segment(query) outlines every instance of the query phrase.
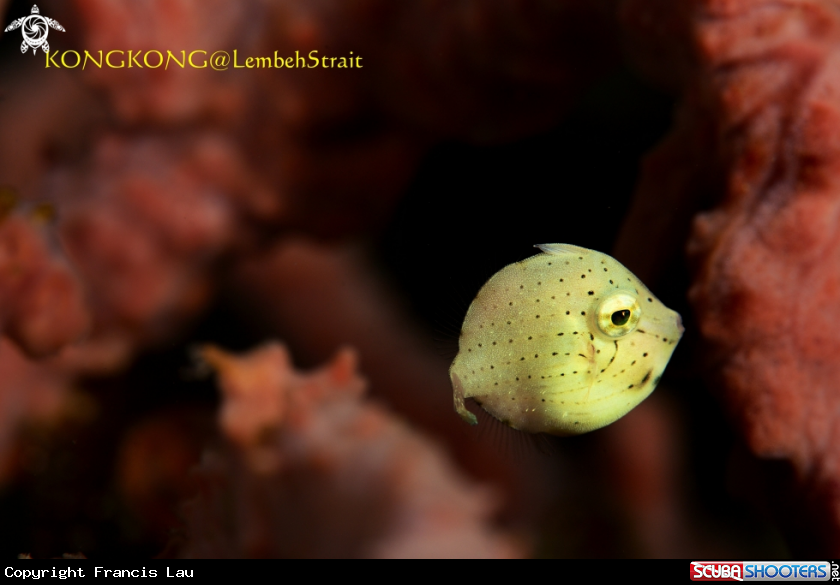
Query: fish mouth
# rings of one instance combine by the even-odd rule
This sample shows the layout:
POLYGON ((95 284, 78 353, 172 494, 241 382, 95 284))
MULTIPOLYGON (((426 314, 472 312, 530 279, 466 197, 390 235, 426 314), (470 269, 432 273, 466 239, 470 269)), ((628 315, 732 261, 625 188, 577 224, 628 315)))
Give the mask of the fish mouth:
POLYGON ((670 311, 672 316, 664 316, 657 319, 646 318, 643 316, 637 328, 638 331, 672 341, 677 341, 681 339, 685 330, 683 325, 681 316, 674 311, 670 311))

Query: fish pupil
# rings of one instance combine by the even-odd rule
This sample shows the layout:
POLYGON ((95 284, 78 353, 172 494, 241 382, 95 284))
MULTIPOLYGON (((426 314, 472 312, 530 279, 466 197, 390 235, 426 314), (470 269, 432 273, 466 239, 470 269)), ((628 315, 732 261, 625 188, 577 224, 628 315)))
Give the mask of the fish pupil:
POLYGON ((631 312, 628 310, 619 310, 612 313, 611 318, 612 323, 616 326, 621 326, 625 325, 628 321, 630 317, 631 312))

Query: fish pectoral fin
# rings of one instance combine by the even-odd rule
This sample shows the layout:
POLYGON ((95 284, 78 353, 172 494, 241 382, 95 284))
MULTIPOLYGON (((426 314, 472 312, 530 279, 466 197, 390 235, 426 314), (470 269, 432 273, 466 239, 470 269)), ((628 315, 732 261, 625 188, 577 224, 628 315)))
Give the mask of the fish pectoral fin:
POLYGON ((451 378, 453 386, 453 398, 455 411, 460 415, 462 419, 471 425, 477 425, 478 421, 476 416, 467 409, 465 405, 465 400, 463 387, 459 378, 453 371, 451 374, 451 378))
POLYGON ((571 255, 569 254, 580 255, 583 253, 589 254, 590 250, 569 244, 553 243, 555 244, 539 244, 534 246, 539 249, 544 253, 552 255, 571 255))

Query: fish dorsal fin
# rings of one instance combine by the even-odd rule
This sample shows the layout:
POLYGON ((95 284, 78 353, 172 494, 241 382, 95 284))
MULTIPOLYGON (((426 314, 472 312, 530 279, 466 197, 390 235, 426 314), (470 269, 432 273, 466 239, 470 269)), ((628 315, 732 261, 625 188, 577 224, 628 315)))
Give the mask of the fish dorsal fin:
POLYGON ((539 249, 544 253, 559 256, 566 255, 589 255, 590 250, 584 248, 569 244, 553 243, 555 244, 539 244, 534 246, 539 249))

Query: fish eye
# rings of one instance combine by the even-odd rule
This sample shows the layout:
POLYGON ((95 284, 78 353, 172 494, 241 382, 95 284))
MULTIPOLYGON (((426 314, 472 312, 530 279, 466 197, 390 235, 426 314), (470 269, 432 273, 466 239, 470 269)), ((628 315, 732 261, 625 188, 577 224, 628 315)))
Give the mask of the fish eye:
POLYGON ((622 326, 626 324, 630 317, 631 313, 628 309, 618 311, 614 312, 611 316, 611 320, 614 325, 618 326, 622 326))
POLYGON ((598 307, 596 317, 599 330, 610 337, 616 338, 626 335, 635 329, 641 317, 641 307, 634 296, 626 292, 616 292, 603 300, 598 307))

